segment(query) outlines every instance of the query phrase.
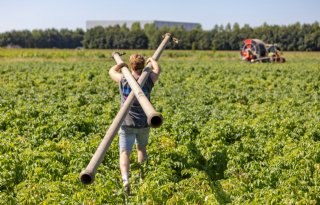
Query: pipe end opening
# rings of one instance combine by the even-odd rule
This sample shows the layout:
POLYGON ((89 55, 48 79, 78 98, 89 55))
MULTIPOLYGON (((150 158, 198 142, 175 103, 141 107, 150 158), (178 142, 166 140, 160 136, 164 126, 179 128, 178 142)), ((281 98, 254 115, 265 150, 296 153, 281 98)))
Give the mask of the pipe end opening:
POLYGON ((93 178, 90 174, 86 173, 83 173, 83 171, 80 175, 80 181, 84 184, 91 184, 93 182, 93 178))
POLYGON ((150 118, 147 118, 151 120, 150 121, 148 120, 150 122, 148 122, 151 127, 156 128, 160 127, 163 123, 163 118, 161 114, 159 113, 155 113, 157 114, 153 114, 150 118))

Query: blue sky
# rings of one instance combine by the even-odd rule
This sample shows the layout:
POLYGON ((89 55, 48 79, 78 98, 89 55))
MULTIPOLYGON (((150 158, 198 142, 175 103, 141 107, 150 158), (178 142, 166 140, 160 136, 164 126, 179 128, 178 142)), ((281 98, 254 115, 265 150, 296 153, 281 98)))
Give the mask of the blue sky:
POLYGON ((11 30, 57 28, 57 29, 66 28, 72 29, 79 28, 85 29, 85 24, 86 20, 159 20, 200 23, 203 29, 207 30, 212 29, 216 24, 221 25, 239 23, 241 27, 245 24, 252 26, 258 26, 264 23, 283 25, 292 24, 296 22, 305 23, 312 23, 316 21, 320 22, 320 0, 276 0, 250 1, 230 0, 198 0, 194 1, 184 0, 162 0, 158 1, 148 0, 85 0, 0 0, 1 9, 0 16, 0 32, 9 31, 11 30))

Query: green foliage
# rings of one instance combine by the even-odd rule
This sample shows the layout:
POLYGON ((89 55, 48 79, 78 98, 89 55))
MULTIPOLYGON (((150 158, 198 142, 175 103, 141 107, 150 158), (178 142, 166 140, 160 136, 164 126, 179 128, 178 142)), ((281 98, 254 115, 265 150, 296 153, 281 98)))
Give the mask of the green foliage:
POLYGON ((90 29, 85 32, 79 28, 73 31, 67 29, 55 30, 57 29, 12 31, 0 33, 0 47, 13 46, 19 46, 25 48, 75 48, 83 46, 84 48, 95 49, 156 49, 161 41, 164 34, 169 32, 179 39, 179 44, 170 45, 167 47, 175 50, 179 49, 188 50, 239 50, 243 40, 249 38, 258 38, 270 44, 277 44, 281 46, 283 50, 290 51, 320 51, 320 37, 319 22, 315 22, 311 24, 303 24, 297 23, 289 25, 269 25, 265 23, 257 27, 251 27, 247 24, 241 27, 236 22, 232 27, 229 22, 226 26, 220 25, 216 25, 209 31, 202 30, 200 26, 188 31, 181 27, 166 27, 158 28, 153 24, 146 24, 142 29, 139 22, 134 22, 130 29, 125 25, 110 26, 105 28, 100 26, 90 29))
POLYGON ((36 30, 29 31, 28 30, 18 31, 13 30, 13 31, 2 33, 0 35, 0 47, 11 46, 18 46, 24 48, 75 48, 81 46, 81 41, 83 40, 84 32, 82 29, 77 29, 73 31, 72 30, 64 29, 58 30, 54 29, 36 30))
MULTIPOLYGON (((116 137, 97 172, 93 185, 82 185, 78 178, 80 173, 87 165, 118 110, 120 98, 117 85, 108 77, 108 70, 115 63, 107 57, 111 55, 111 51, 29 50, 2 50, 0 69, 0 204, 219 204, 319 204, 320 180, 320 98, 319 53, 291 53, 286 56, 288 62, 284 64, 248 64, 240 61, 237 52, 165 51, 159 63, 163 71, 152 93, 151 100, 156 109, 163 114, 165 121, 159 129, 152 129, 148 148, 149 160, 144 166, 145 176, 143 181, 139 180, 139 170, 137 163, 137 154, 133 152, 131 160, 131 183, 134 196, 128 197, 123 193, 118 164, 119 151, 116 137)), ((141 50, 142 55, 151 56, 152 52, 141 50)), ((128 50, 124 60, 133 52, 128 50)))

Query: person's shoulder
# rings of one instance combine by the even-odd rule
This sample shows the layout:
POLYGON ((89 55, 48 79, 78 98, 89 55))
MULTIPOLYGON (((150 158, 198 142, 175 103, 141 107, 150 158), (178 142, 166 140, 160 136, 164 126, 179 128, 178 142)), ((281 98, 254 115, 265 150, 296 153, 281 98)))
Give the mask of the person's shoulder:
POLYGON ((159 72, 159 74, 152 72, 151 72, 149 76, 150 80, 151 78, 152 83, 155 83, 157 81, 160 74, 159 72))

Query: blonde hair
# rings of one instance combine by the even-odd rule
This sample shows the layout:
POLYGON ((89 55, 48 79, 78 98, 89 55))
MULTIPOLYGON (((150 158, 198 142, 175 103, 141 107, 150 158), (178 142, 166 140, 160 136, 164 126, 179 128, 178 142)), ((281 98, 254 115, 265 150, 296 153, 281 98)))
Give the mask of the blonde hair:
POLYGON ((131 55, 129 59, 130 64, 130 68, 134 71, 137 71, 141 70, 142 71, 144 69, 145 65, 145 60, 143 56, 139 54, 135 54, 131 55))

